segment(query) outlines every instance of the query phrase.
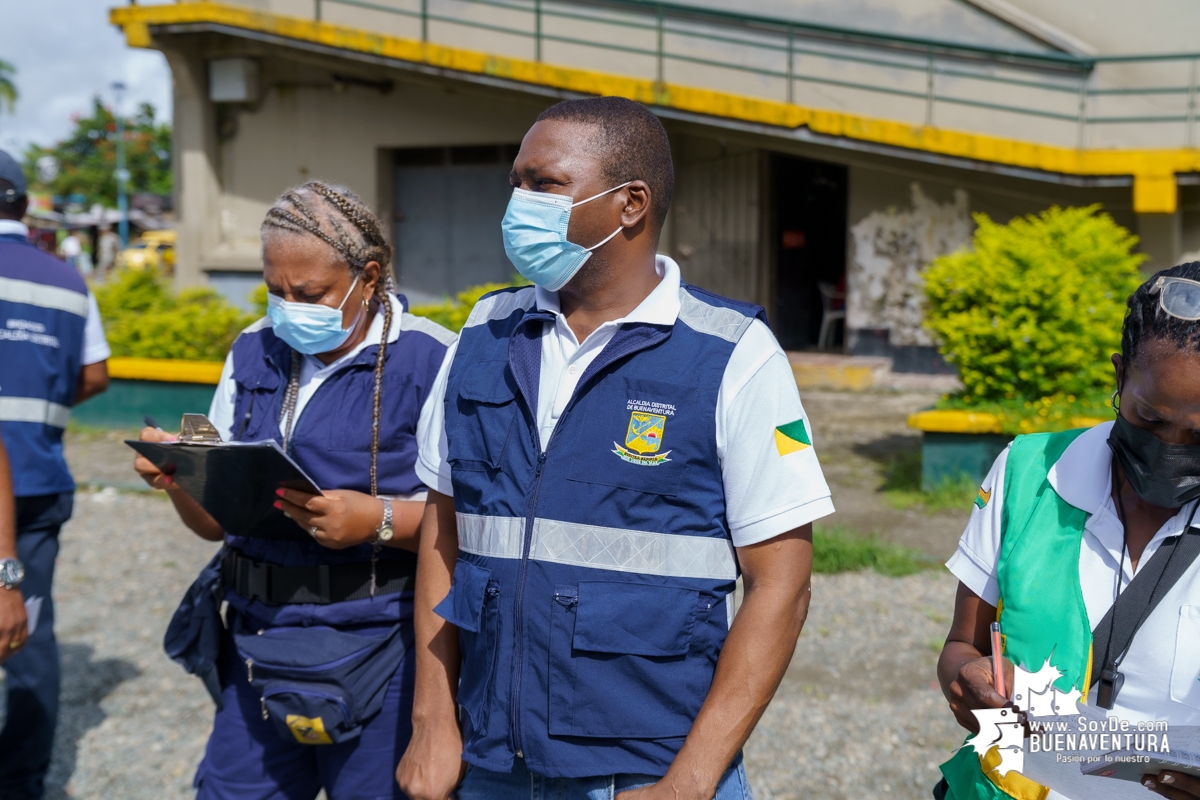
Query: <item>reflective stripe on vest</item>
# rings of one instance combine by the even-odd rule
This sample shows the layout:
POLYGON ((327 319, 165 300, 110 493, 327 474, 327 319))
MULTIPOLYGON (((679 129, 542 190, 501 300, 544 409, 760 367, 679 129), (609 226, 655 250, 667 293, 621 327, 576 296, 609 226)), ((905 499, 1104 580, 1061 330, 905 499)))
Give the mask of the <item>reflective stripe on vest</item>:
MULTIPOLYGON (((537 518, 534 523, 529 559, 573 566, 667 577, 698 578, 731 581, 738 577, 734 549, 730 540, 654 532, 636 531, 537 518)), ((460 550, 487 557, 518 559, 522 557, 525 518, 483 516, 459 513, 457 517, 460 550)))
POLYGON ((24 422, 45 424, 58 428, 66 428, 71 412, 69 407, 38 398, 16 397, 0 397, 0 422, 24 422))
POLYGON ((89 304, 87 295, 69 289, 17 279, 0 277, 0 301, 6 301, 68 312, 86 318, 89 304))

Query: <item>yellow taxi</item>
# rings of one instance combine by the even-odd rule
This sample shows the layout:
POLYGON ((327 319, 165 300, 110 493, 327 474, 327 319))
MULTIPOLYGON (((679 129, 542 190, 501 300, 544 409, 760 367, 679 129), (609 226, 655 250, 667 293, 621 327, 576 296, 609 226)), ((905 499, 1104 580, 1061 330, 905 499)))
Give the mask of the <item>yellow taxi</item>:
POLYGON ((117 267, 135 270, 141 270, 149 268, 158 269, 167 274, 172 273, 175 262, 175 252, 176 232, 172 230, 161 230, 157 231, 146 231, 139 237, 130 241, 126 248, 117 257, 117 267))

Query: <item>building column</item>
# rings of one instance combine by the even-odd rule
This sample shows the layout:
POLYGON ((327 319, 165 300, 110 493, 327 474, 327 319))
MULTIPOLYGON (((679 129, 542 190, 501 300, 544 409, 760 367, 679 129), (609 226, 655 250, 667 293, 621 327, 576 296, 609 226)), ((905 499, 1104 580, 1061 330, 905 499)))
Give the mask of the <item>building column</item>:
POLYGON ((1176 265, 1182 252, 1182 214, 1178 209, 1171 213, 1138 213, 1137 218, 1137 231, 1140 241, 1140 250, 1149 257, 1142 266, 1143 270, 1151 272, 1176 265))
POLYGON ((202 268, 206 257, 219 239, 219 199, 221 191, 217 169, 217 149, 215 123, 212 104, 208 100, 206 63, 198 52, 168 49, 164 53, 172 72, 174 89, 173 154, 175 175, 174 198, 178 221, 175 276, 176 289, 205 283, 206 277, 202 268))

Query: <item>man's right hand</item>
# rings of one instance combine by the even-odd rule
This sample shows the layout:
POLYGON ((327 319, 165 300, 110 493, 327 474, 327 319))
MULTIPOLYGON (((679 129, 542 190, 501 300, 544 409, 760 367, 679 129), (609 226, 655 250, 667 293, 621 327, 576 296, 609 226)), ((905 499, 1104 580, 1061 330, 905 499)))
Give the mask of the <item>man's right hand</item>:
MULTIPOLYGON (((979 733, 979 723, 976 717, 971 713, 972 709, 1001 708, 1008 704, 1008 700, 996 691, 993 679, 992 661, 990 657, 983 657, 967 661, 961 665, 956 677, 949 685, 949 704, 959 724, 973 733, 979 733)), ((1007 698, 1012 696, 1014 673, 1013 663, 1004 658, 1004 676, 1007 698)))
POLYGON ((0 585, 0 663, 20 651, 28 639, 27 616, 23 595, 19 588, 5 588, 0 585))
MULTIPOLYGON (((137 455, 134 464, 135 471, 154 489, 166 490, 177 486, 171 477, 154 466, 148 459, 141 455, 137 455)), ((139 434, 139 441, 158 442, 165 442, 174 441, 176 437, 156 428, 144 427, 139 434)))
POLYGON ((396 778, 400 787, 411 800, 448 800, 454 790, 462 781, 467 765, 461 758, 463 747, 461 732, 453 719, 439 724, 414 724, 411 740, 396 770, 396 778))

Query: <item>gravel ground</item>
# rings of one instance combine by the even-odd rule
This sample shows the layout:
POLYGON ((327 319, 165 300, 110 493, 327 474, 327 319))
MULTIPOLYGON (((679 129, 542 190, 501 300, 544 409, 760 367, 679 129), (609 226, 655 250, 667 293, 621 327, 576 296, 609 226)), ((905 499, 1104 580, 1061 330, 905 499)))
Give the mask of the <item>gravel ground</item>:
MULTIPOLYGON (((143 799, 187 796, 210 727, 212 706, 201 685, 161 653, 161 636, 180 597, 215 548, 184 530, 164 497, 126 490, 135 485, 121 433, 69 435, 68 453, 79 482, 91 486, 79 492, 74 519, 64 528, 56 582, 58 629, 64 660, 63 704, 48 797, 143 799)), ((955 581, 940 570, 896 580, 869 573, 815 576, 812 611, 786 679, 746 749, 747 771, 759 800, 794 798, 855 798, 885 794, 891 798, 928 798, 940 764, 961 737, 933 680, 936 655, 949 622, 955 581)), ((904 415, 934 400, 929 392, 859 394, 810 391, 804 395, 839 512, 832 521, 943 557, 951 552, 966 514, 927 515, 920 511, 895 512, 877 496, 883 464, 894 454, 919 446, 916 437, 904 427, 904 415)))
POLYGON ((78 492, 74 517, 63 529, 55 583, 57 630, 63 657, 63 686, 60 718, 49 781, 48 800, 64 798, 106 798, 130 800, 192 796, 191 781, 211 725, 212 703, 200 683, 167 658, 160 649, 164 631, 182 595, 217 547, 183 529, 166 497, 111 489, 78 492))

